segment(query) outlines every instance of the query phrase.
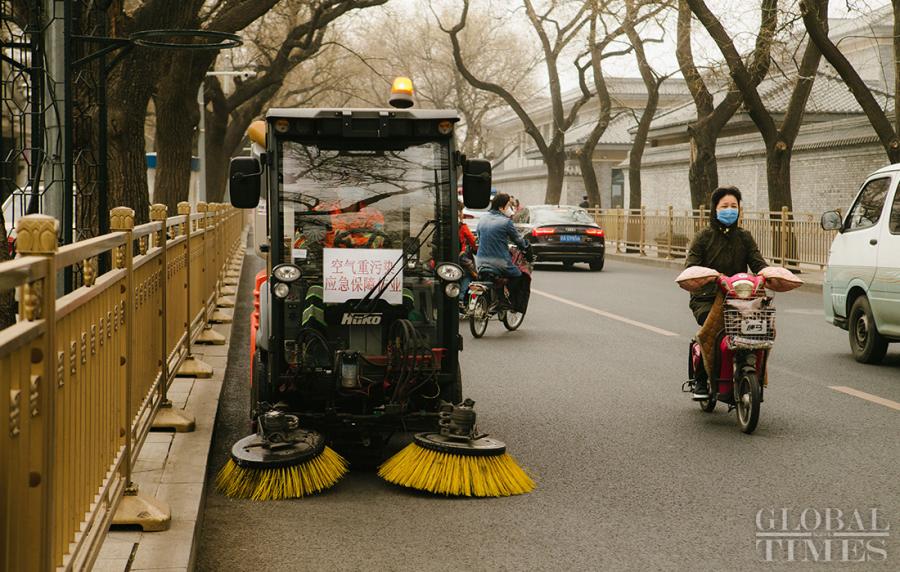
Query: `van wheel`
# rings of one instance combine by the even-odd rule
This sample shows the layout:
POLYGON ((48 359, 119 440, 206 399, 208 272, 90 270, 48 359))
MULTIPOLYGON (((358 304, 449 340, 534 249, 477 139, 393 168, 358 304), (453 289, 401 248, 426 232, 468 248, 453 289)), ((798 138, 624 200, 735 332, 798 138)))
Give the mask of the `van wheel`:
POLYGON ((849 314, 848 326, 850 345, 855 358, 859 363, 875 364, 880 363, 886 355, 888 342, 877 330, 869 301, 865 296, 861 296, 854 301, 849 314))

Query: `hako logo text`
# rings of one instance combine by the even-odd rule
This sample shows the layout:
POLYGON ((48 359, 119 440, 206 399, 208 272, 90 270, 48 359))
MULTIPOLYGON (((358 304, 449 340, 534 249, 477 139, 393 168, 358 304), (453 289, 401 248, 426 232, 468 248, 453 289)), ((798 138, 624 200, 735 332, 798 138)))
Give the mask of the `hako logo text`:
POLYGON ((382 321, 382 314, 358 313, 344 313, 341 321, 341 325, 380 325, 382 321))

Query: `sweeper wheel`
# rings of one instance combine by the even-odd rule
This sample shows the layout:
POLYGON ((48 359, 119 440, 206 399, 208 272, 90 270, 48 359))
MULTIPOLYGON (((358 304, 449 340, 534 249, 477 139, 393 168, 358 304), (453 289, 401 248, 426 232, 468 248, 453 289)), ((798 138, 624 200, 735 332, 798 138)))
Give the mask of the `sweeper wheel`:
POLYGON ((498 440, 488 437, 484 437, 470 441, 464 441, 452 439, 437 433, 419 433, 414 436, 415 441, 420 447, 437 452, 467 456, 496 456, 503 455, 506 451, 506 444, 498 440))
POLYGON ((250 435, 236 442, 232 448, 231 456, 235 463, 242 468, 263 469, 274 469, 292 466, 311 460, 322 453, 325 448, 325 439, 319 432, 299 430, 292 433, 291 437, 298 441, 268 448, 264 447, 265 440, 256 434, 250 435))

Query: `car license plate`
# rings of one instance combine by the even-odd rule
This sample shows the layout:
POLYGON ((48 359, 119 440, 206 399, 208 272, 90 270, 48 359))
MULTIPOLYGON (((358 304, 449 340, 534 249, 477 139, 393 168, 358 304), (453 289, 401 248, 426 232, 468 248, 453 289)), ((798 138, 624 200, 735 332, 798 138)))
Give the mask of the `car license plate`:
POLYGON ((745 319, 741 321, 741 333, 747 335, 762 335, 767 333, 767 322, 763 319, 745 319))
POLYGON ((581 241, 581 237, 577 235, 561 235, 560 238, 560 242, 579 242, 581 241))

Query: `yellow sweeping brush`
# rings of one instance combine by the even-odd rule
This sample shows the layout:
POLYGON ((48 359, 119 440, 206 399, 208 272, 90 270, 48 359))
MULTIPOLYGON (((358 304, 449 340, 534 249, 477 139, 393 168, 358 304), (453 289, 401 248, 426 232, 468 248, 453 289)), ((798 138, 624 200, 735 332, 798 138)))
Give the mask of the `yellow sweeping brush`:
MULTIPOLYGON (((294 429, 286 433, 261 433, 248 436, 235 443, 231 452, 231 458, 216 476, 216 488, 227 497, 257 500, 276 500, 308 496, 331 487, 347 472, 348 462, 332 449, 326 446, 322 435, 314 431, 294 429)), ((264 423, 262 417, 281 414, 270 412, 261 417, 260 427, 271 425, 272 419, 264 423)))
POLYGON ((397 485, 449 496, 494 497, 517 495, 532 492, 536 484, 506 451, 506 445, 502 442, 476 433, 475 424, 474 402, 467 400, 462 405, 454 406, 451 412, 441 420, 441 433, 420 433, 415 435, 413 442, 381 465, 378 471, 380 477, 397 485))

